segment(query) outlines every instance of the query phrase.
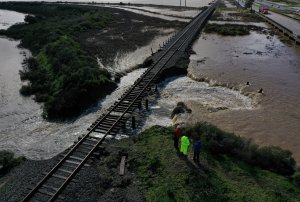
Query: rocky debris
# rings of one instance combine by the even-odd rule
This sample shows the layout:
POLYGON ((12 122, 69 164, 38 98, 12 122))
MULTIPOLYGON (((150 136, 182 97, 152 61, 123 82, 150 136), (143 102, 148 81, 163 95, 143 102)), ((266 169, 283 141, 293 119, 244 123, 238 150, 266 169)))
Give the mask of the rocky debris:
POLYGON ((178 102, 177 105, 172 112, 171 116, 172 120, 176 114, 189 113, 190 113, 193 111, 187 107, 184 102, 178 102))

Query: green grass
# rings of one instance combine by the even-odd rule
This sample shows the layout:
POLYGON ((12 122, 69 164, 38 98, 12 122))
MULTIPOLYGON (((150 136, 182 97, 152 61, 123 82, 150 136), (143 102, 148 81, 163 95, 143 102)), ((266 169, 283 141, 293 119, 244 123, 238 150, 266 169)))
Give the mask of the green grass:
POLYGON ((172 137, 173 129, 156 126, 147 130, 140 134, 137 140, 133 141, 131 139, 123 140, 118 144, 123 147, 129 148, 129 163, 132 170, 138 177, 140 190, 145 194, 146 201, 221 201, 300 201, 300 187, 295 185, 291 179, 266 170, 251 166, 235 158, 224 155, 214 156, 205 149, 202 150, 200 160, 201 164, 200 168, 195 167, 191 162, 178 156, 173 145, 172 137))

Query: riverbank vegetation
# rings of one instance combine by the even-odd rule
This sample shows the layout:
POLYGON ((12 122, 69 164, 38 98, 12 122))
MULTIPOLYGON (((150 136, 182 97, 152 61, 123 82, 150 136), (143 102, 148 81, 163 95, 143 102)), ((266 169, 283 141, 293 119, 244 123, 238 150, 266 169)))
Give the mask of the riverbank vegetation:
POLYGON ((258 167, 278 173, 284 175, 289 176, 295 173, 295 169, 296 163, 290 151, 279 148, 281 147, 271 146, 262 146, 260 147, 249 139, 243 138, 232 133, 227 133, 212 125, 204 122, 205 123, 199 123, 191 127, 187 128, 186 133, 193 139, 201 138, 203 142, 205 149, 211 154, 215 156, 226 155, 233 157, 245 162, 250 165, 258 167))
POLYGON ((17 24, 11 27, 7 30, 1 30, 0 34, 16 39, 21 40, 21 46, 27 48, 32 52, 33 56, 24 61, 24 70, 20 71, 21 79, 31 81, 26 85, 24 85, 20 91, 23 95, 34 95, 37 102, 44 102, 44 116, 49 119, 70 117, 78 114, 101 97, 114 89, 116 85, 111 79, 110 73, 104 69, 100 69, 94 56, 91 56, 88 51, 82 47, 77 38, 78 34, 89 30, 102 29, 108 25, 111 19, 109 13, 99 11, 95 8, 81 6, 63 5, 43 3, 15 3, 7 2, 5 3, 0 3, 0 8, 12 10, 30 14, 25 17, 25 23, 17 24))
POLYGON ((259 147, 247 140, 230 133, 227 133, 207 123, 201 123, 188 128, 186 132, 190 137, 196 138, 200 133, 203 147, 200 156, 200 165, 199 167, 192 163, 192 151, 190 151, 188 159, 180 158, 177 154, 172 142, 173 128, 156 126, 146 130, 135 139, 125 139, 116 145, 125 148, 129 148, 128 153, 131 172, 136 173, 139 188, 145 197, 146 201, 298 201, 300 198, 300 185, 296 183, 298 174, 294 174, 295 164, 290 152, 276 147, 259 147))
POLYGON ((0 151, 0 178, 7 173, 14 167, 20 164, 24 159, 24 157, 18 157, 16 158, 12 152, 8 151, 0 151))

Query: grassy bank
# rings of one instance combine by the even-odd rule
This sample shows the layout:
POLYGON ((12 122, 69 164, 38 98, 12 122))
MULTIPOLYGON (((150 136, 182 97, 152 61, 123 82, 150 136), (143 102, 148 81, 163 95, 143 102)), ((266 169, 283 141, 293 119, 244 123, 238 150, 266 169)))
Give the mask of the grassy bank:
MULTIPOLYGON (((132 141, 132 139, 122 140, 118 145, 129 149, 129 169, 137 174, 139 190, 144 194, 146 201, 299 201, 300 197, 300 187, 295 184, 295 178, 281 175, 248 163, 242 159, 228 152, 215 153, 216 148, 212 146, 213 142, 217 142, 219 146, 224 144, 224 142, 231 142, 232 138, 227 137, 228 134, 208 124, 202 124, 187 130, 193 137, 200 128, 202 135, 203 147, 200 159, 200 168, 196 166, 189 160, 178 157, 174 148, 172 138, 173 129, 156 126, 149 129, 142 133, 136 140, 132 141), (221 134, 225 135, 219 141, 215 137, 221 134), (206 139, 208 136, 212 136, 211 140, 206 139)), ((268 160, 271 156, 265 156, 263 160, 268 160)), ((279 149, 281 154, 287 151, 279 149)), ((193 156, 190 150, 190 158, 193 156)), ((292 159, 290 163, 294 165, 292 159)), ((236 140, 239 137, 234 136, 236 140)), ((236 150, 240 150, 238 146, 236 150)))
POLYGON ((114 89, 116 85, 111 79, 109 73, 105 70, 99 68, 96 58, 89 53, 88 50, 84 49, 78 41, 77 35, 90 30, 102 29, 108 25, 111 19, 109 13, 101 12, 94 8, 65 5, 60 5, 41 3, 0 3, 0 8, 31 14, 25 17, 26 23, 18 24, 11 27, 7 30, 1 30, 0 34, 16 39, 21 40, 21 46, 29 49, 34 56, 24 61, 25 68, 20 73, 21 79, 30 81, 30 83, 22 87, 20 91, 23 95, 35 95, 35 100, 39 102, 44 102, 44 116, 48 118, 63 118, 77 115, 101 97, 114 89))

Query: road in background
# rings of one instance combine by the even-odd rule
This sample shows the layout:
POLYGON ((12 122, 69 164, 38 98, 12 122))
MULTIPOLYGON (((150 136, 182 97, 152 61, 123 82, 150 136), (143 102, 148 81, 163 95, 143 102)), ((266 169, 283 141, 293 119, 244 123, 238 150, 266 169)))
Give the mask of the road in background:
MULTIPOLYGON (((291 18, 287 17, 271 11, 269 11, 269 14, 265 15, 268 18, 288 29, 295 35, 299 37, 300 37, 300 22, 291 18)), ((259 7, 255 5, 253 5, 252 8, 254 10, 257 12, 259 12, 259 7)), ((237 1, 243 8, 245 5, 245 1, 237 1)))

